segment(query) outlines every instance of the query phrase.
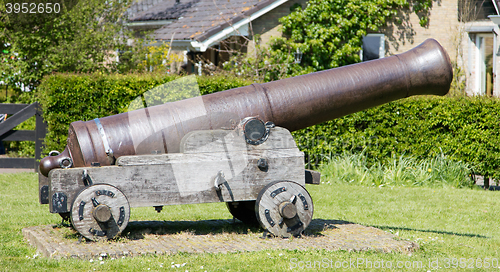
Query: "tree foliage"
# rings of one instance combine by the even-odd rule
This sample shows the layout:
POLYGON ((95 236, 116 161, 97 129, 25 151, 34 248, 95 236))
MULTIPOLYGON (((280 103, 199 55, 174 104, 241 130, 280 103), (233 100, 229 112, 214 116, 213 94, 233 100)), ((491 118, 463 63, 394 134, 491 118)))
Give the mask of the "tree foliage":
POLYGON ((150 42, 149 44, 145 45, 144 50, 147 57, 141 61, 138 65, 138 70, 150 71, 150 72, 154 71, 159 72, 169 73, 171 64, 175 62, 179 62, 183 61, 183 57, 177 53, 173 53, 168 43, 164 42, 156 46, 154 42, 150 42))
MULTIPOLYGON (((113 54, 118 49, 125 50, 128 33, 125 27, 123 17, 130 0, 114 1, 86 0, 82 1, 75 0, 55 1, 60 7, 59 12, 53 11, 49 13, 46 9, 37 9, 26 12, 21 11, 15 12, 11 5, 24 3, 19 0, 10 1, 0 0, 0 31, 1 47, 10 53, 5 53, 0 64, 0 68, 3 72, 0 76, 0 80, 10 83, 16 82, 21 83, 32 88, 38 85, 43 76, 56 72, 78 72, 115 71, 119 68, 114 60, 113 54), (12 80, 4 80, 8 78, 12 80)), ((29 4, 43 5, 47 1, 37 0, 31 0, 29 4)))
POLYGON ((270 47, 274 50, 286 51, 287 47, 298 48, 303 52, 302 66, 310 66, 317 70, 333 68, 354 63, 359 61, 359 53, 361 49, 363 36, 370 31, 376 32, 392 16, 396 15, 397 9, 407 3, 401 0, 380 0, 374 1, 352 0, 332 0, 326 1, 312 0, 305 9, 298 8, 289 15, 279 20, 283 25, 283 32, 291 38, 277 38, 270 47))

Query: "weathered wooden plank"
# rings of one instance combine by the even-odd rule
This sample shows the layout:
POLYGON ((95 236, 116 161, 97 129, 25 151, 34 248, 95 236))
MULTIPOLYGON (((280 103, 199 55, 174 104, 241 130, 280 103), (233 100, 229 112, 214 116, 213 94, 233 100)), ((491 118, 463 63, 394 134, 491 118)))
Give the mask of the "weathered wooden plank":
POLYGON ((257 145, 246 144, 243 133, 236 130, 208 130, 192 131, 185 135, 181 141, 180 147, 181 153, 197 153, 214 152, 235 151, 254 150, 287 149, 296 148, 296 144, 291 134, 286 128, 276 127, 271 129, 267 140, 261 144, 257 145))
POLYGON ((0 158, 0 168, 33 168, 35 164, 35 159, 33 158, 0 158))
POLYGON ((11 130, 0 136, 0 141, 35 141, 35 131, 23 130, 11 130))
POLYGON ((305 179, 303 153, 296 149, 282 149, 278 150, 255 150, 251 152, 225 152, 194 154, 173 154, 138 156, 128 156, 128 162, 133 161, 129 166, 126 160, 121 160, 121 166, 66 169, 55 169, 50 172, 49 201, 54 193, 63 192, 67 195, 69 209, 76 193, 85 186, 82 177, 83 170, 86 169, 94 184, 106 183, 115 186, 124 192, 130 202, 131 207, 148 206, 154 206, 231 201, 255 200, 261 189, 271 181, 280 180, 289 180, 304 185, 305 179), (221 185, 220 191, 215 188, 214 181, 219 171, 223 171, 226 182, 221 185), (260 158, 265 158, 268 164, 267 171, 263 171, 258 168, 257 163, 260 158))
POLYGON ((320 179, 321 173, 316 171, 306 169, 305 172, 305 183, 308 184, 314 184, 316 185, 320 184, 320 179))
POLYGON ((12 116, 0 124, 0 136, 6 133, 12 129, 32 116, 36 114, 36 111, 37 103, 34 103, 27 106, 21 110, 16 113, 12 116))
POLYGON ((188 163, 192 164, 201 163, 205 163, 212 160, 229 160, 233 159, 236 160, 248 158, 256 158, 260 156, 286 157, 288 156, 292 157, 303 156, 304 153, 296 149, 278 149, 276 150, 254 150, 248 151, 222 152, 200 153, 186 154, 178 153, 151 155, 127 156, 119 157, 116 162, 116 165, 123 166, 155 165, 158 164, 170 164, 174 162, 179 163, 188 163))
POLYGON ((5 103, 1 103, 0 106, 0 113, 5 114, 14 114, 31 104, 17 104, 5 103))

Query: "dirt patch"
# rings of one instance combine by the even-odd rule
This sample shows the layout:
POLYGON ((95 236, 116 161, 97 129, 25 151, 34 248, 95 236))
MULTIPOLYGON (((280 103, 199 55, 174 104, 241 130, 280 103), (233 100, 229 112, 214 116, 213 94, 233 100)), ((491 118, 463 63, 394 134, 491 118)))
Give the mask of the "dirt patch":
POLYGON ((262 238, 262 232, 257 228, 248 226, 233 220, 172 221, 134 221, 130 223, 120 237, 111 241, 97 242, 79 241, 79 234, 70 227, 46 225, 30 227, 23 229, 23 234, 30 244, 46 257, 59 259, 66 258, 92 259, 101 257, 106 258, 120 258, 124 256, 133 256, 153 254, 175 254, 180 252, 199 253, 220 253, 254 251, 269 249, 305 250, 312 249, 357 251, 370 250, 385 252, 399 252, 407 254, 419 248, 416 243, 400 239, 394 235, 373 227, 368 227, 344 221, 318 219, 314 219, 302 237, 289 239, 273 238, 262 238))

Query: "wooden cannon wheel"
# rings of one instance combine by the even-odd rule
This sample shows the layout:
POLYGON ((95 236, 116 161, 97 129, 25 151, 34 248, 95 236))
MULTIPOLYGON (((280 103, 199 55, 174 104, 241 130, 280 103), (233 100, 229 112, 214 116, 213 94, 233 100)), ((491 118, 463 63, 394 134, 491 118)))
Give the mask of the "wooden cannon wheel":
POLYGON ((126 227, 130 218, 130 208, 129 203, 125 195, 117 188, 113 186, 105 184, 97 184, 85 188, 79 192, 72 204, 71 211, 71 221, 73 226, 81 235, 90 240, 97 240, 112 239, 122 232, 126 227))
POLYGON ((230 202, 226 202, 227 207, 229 211, 233 216, 234 218, 238 219, 244 223, 250 225, 259 225, 256 215, 255 209, 255 205, 256 201, 254 200, 252 201, 242 201, 230 202))
POLYGON ((286 238, 293 236, 300 236, 310 223, 312 219, 313 211, 313 205, 311 197, 304 187, 297 183, 289 181, 276 181, 270 183, 263 188, 256 199, 256 216, 261 226, 275 236, 286 238))

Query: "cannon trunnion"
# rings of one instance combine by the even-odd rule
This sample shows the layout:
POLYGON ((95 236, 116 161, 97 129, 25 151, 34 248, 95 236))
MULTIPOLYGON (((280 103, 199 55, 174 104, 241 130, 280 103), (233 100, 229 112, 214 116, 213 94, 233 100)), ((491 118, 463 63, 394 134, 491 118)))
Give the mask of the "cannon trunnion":
POLYGON ((448 92, 453 76, 451 64, 447 54, 437 41, 429 39, 414 49, 399 55, 267 83, 248 86, 164 104, 88 121, 73 122, 70 126, 66 149, 58 155, 45 157, 40 164, 40 203, 50 205, 50 211, 70 218, 74 227, 85 237, 92 240, 112 238, 125 229, 130 217, 130 207, 153 206, 159 211, 165 205, 224 202, 233 216, 246 223, 258 223, 267 231, 276 236, 287 237, 301 234, 311 221, 313 213, 312 199, 304 187, 306 183, 319 184, 319 172, 304 170, 304 155, 297 147, 290 132, 395 100, 415 95, 444 95, 448 92))

